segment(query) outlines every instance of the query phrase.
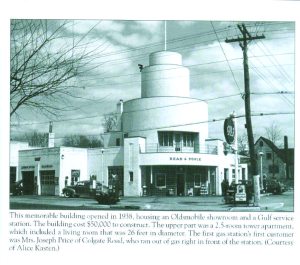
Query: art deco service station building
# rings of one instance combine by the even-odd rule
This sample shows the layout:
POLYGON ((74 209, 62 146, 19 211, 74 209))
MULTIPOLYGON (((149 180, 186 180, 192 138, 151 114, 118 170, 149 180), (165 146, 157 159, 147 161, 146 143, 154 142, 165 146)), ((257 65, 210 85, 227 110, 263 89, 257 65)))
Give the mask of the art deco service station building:
POLYGON ((247 179, 248 174, 247 165, 239 163, 236 167, 236 155, 224 152, 224 141, 217 139, 210 139, 208 129, 208 107, 207 102, 190 97, 189 70, 182 65, 182 56, 177 52, 163 51, 150 54, 149 61, 149 66, 141 67, 141 97, 124 102, 120 100, 117 105, 118 121, 116 130, 102 134, 104 147, 96 148, 54 147, 54 133, 50 129, 49 136, 49 147, 30 149, 21 147, 15 157, 15 180, 23 179, 24 193, 28 194, 49 195, 61 195, 64 187, 80 180, 88 180, 92 178, 108 186, 113 178, 116 178, 119 184, 121 196, 180 196, 221 195, 221 182, 226 178, 229 183, 247 179))

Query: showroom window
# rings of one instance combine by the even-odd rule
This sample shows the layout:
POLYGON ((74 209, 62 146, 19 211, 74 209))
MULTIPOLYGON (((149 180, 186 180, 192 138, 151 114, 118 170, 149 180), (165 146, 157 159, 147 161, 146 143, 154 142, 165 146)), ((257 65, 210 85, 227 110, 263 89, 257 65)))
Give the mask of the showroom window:
POLYGON ((72 168, 71 173, 71 185, 75 185, 80 179, 80 170, 73 170, 72 168))
POLYGON ((166 174, 164 173, 157 173, 156 176, 156 187, 166 187, 166 174))
POLYGON ((200 174, 196 174, 195 176, 194 174, 194 186, 196 187, 200 187, 201 183, 201 175, 200 174))

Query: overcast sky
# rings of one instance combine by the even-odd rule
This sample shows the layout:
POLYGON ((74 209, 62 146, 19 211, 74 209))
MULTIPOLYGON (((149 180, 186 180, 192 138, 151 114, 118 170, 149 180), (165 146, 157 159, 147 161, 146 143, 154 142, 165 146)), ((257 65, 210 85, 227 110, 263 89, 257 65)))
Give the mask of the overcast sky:
MULTIPOLYGON (((294 115, 289 113, 294 113, 294 30, 295 26, 293 22, 273 21, 268 22, 214 21, 167 21, 167 50, 181 53, 183 58, 183 65, 190 69, 190 97, 208 101, 209 121, 224 119, 233 111, 238 115, 245 115, 243 96, 244 89, 242 51, 238 43, 225 43, 225 38, 234 38, 240 35, 237 24, 245 23, 249 32, 254 36, 265 34, 265 39, 250 42, 248 51, 250 72, 251 101, 253 130, 256 138, 265 134, 265 128, 274 123, 281 129, 283 135, 289 136, 289 145, 294 146, 294 115), (255 116, 262 112, 264 116, 255 116)), ((102 124, 103 114, 115 111, 117 102, 122 98, 124 101, 140 97, 141 77, 138 64, 148 65, 149 53, 164 50, 164 21, 76 20, 65 30, 66 38, 71 35, 79 38, 89 32, 86 38, 86 43, 92 43, 87 49, 99 48, 92 64, 95 68, 77 79, 80 88, 74 91, 74 98, 68 98, 67 104, 77 110, 63 112, 54 120, 54 131, 58 140, 69 134, 99 135, 103 131, 102 124)), ((22 107, 19 111, 19 119, 13 116, 11 120, 11 136, 22 133, 36 130, 42 132, 47 132, 50 119, 36 112, 22 107)), ((209 122, 209 137, 223 139, 223 121, 209 122)), ((238 134, 246 133, 245 126, 245 117, 240 117, 238 121, 238 134)))

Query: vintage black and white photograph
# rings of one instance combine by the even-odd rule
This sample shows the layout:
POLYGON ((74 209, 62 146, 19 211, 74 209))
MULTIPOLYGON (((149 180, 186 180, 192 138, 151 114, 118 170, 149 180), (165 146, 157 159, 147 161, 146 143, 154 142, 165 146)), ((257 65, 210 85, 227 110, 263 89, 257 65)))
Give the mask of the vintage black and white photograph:
POLYGON ((249 211, 294 212, 295 86, 295 21, 146 20, 48 19, 25 19, 13 18, 10 22, 10 172, 9 180, 10 209, 53 210, 65 210, 210 211, 249 211))

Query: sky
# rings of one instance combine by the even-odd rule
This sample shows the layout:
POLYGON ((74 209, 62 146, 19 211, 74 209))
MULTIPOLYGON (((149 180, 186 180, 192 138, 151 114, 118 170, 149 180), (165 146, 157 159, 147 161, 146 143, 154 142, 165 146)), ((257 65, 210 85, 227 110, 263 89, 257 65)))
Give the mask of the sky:
MULTIPOLYGON (((71 35, 78 39, 85 35, 84 43, 87 49, 93 50, 97 47, 93 61, 89 65, 92 69, 76 78, 76 84, 80 87, 72 91, 73 96, 56 103, 58 107, 67 107, 68 111, 60 112, 57 117, 47 117, 34 110, 25 107, 19 109, 18 116, 12 116, 10 131, 11 138, 24 133, 36 131, 47 132, 49 121, 52 120, 57 143, 69 134, 98 135, 103 132, 102 121, 105 114, 116 111, 116 105, 121 98, 125 101, 140 97, 141 75, 137 64, 149 65, 149 53, 164 50, 166 41, 167 50, 178 52, 182 55, 183 63, 190 71, 190 97, 207 101, 208 105, 209 121, 217 120, 209 123, 209 137, 223 139, 223 120, 234 111, 238 117, 237 121, 238 135, 246 134, 244 114, 245 110, 243 96, 244 90, 242 50, 237 42, 233 43, 225 43, 225 39, 235 38, 241 35, 237 25, 244 23, 252 36, 259 35, 265 35, 264 39, 255 40, 250 42, 248 48, 250 79, 252 122, 255 139, 265 134, 265 129, 274 124, 281 130, 282 136, 287 135, 289 139, 289 145, 294 147, 294 123, 295 97, 294 93, 295 51, 295 22, 283 21, 258 21, 178 20, 167 20, 165 36, 165 20, 70 20, 70 24, 64 30, 66 42, 71 35)), ((59 43, 52 47, 58 49, 59 43)), ((58 22, 53 20, 49 23, 58 22)))

